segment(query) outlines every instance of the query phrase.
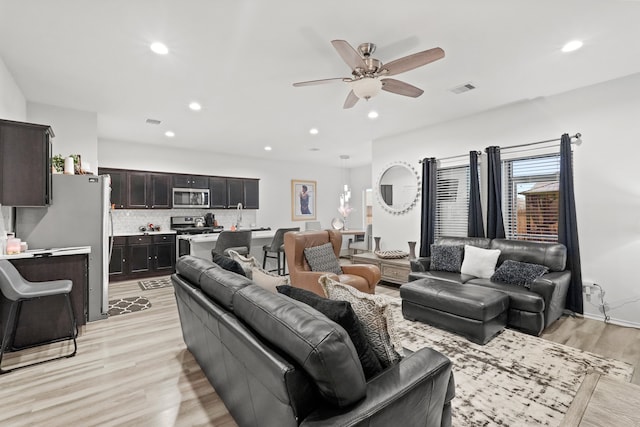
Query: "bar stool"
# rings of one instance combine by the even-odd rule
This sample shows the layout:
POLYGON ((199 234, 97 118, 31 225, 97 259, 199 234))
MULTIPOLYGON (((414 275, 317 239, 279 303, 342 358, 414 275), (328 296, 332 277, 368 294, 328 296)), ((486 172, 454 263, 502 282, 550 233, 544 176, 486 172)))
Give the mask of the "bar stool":
POLYGON ((263 260, 263 268, 265 270, 267 258, 277 259, 277 269, 268 271, 277 271, 278 275, 286 275, 286 258, 280 255, 284 253, 284 234, 290 231, 300 231, 299 226, 294 228, 278 228, 271 243, 263 246, 264 255, 263 260), (275 255, 268 255, 271 253, 275 253, 275 255))
POLYGON ((238 230, 236 231, 222 231, 219 235, 215 247, 211 250, 212 254, 215 253, 229 257, 228 249, 232 249, 242 255, 247 255, 250 253, 252 233, 252 230, 238 230))
MULTIPOLYGON (((31 282, 24 279, 13 265, 8 260, 0 260, 0 290, 5 298, 11 302, 7 317, 4 321, 2 340, 0 347, 0 374, 4 374, 15 370, 56 360, 75 356, 77 349, 76 339, 78 332, 70 296, 73 283, 69 280, 60 280, 40 282, 31 282), (69 340, 73 340, 74 348, 70 354, 60 356, 20 366, 7 370, 1 368, 2 361, 5 351, 15 351, 20 349, 13 347, 13 341, 17 327, 22 302, 30 300, 55 295, 64 295, 69 314, 70 324, 69 336, 53 340, 47 343, 69 340)), ((41 343, 23 348, 33 347, 46 343, 41 343)))

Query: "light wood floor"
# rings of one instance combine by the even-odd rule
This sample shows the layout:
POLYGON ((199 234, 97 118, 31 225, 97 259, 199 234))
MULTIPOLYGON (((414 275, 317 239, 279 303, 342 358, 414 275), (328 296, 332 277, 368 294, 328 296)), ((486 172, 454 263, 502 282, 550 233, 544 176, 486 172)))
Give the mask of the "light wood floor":
MULTIPOLYGON (((0 376, 0 426, 95 426, 215 426, 228 427, 236 425, 217 395, 186 348, 183 342, 172 288, 142 291, 135 282, 122 282, 110 285, 110 298, 141 296, 148 298, 153 305, 150 309, 142 312, 110 317, 109 319, 90 323, 82 330, 78 340, 79 350, 75 357, 20 370, 0 376)), ((542 335, 547 339, 629 362, 637 368, 632 382, 640 383, 640 330, 619 327, 588 319, 563 318, 542 335)), ((2 367, 8 368, 46 354, 55 354, 64 349, 58 344, 7 355, 2 367)), ((398 289, 381 285, 377 288, 380 293, 398 295, 398 289)))

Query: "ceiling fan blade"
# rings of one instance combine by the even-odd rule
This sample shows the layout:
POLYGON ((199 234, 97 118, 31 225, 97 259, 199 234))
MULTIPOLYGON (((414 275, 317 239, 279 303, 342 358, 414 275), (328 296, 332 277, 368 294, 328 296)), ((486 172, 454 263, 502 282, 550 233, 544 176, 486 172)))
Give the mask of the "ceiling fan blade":
POLYGON ((381 79, 382 85, 382 90, 383 90, 401 95, 417 98, 425 92, 423 90, 404 82, 394 79, 387 78, 381 79))
POLYGON ((360 55, 349 43, 344 40, 332 40, 331 43, 348 66, 353 70, 357 68, 366 68, 366 65, 363 59, 360 55))
POLYGON ((433 62, 442 58, 446 55, 441 48, 437 47, 400 58, 384 65, 383 69, 389 70, 385 75, 391 76, 405 72, 433 62))
MULTIPOLYGON (((345 78, 329 78, 331 79, 326 79, 316 80, 301 82, 293 83, 293 87, 298 87, 316 85, 331 83, 335 81, 344 81, 345 78)), ((349 80, 348 77, 347 80, 349 80)))
POLYGON ((358 101, 359 99, 355 94, 353 90, 351 90, 348 95, 343 106, 344 109, 348 109, 353 107, 358 101))

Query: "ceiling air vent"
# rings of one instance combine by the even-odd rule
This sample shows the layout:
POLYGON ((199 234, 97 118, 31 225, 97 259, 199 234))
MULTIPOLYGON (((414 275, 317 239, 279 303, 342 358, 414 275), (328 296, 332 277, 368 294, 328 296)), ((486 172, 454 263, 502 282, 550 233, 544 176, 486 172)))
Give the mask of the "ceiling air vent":
POLYGON ((145 120, 147 124, 158 125, 162 122, 161 121, 156 119, 151 119, 149 118, 145 120))
POLYGON ((476 86, 471 83, 465 83, 467 84, 460 85, 455 87, 449 90, 455 94, 460 94, 471 90, 476 89, 476 86))

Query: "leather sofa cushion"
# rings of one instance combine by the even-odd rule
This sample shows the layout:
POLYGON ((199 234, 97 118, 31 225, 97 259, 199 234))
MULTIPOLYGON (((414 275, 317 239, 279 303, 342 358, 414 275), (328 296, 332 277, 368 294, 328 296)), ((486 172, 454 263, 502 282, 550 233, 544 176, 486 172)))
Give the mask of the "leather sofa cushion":
POLYGON ((179 258, 176 264, 176 273, 182 276, 195 286, 200 288, 200 279, 203 273, 211 269, 221 269, 218 265, 208 260, 188 255, 186 255, 179 258))
POLYGON ((203 292, 217 303, 230 311, 234 311, 233 296, 237 291, 249 285, 256 286, 251 280, 246 277, 221 268, 207 269, 202 275, 200 279, 200 286, 203 292))
POLYGON ((366 396, 366 384, 364 374, 355 348, 345 330, 337 324, 307 305, 278 294, 271 293, 258 286, 248 286, 241 289, 232 296, 236 316, 263 338, 299 364, 315 382, 321 394, 328 403, 340 407, 345 407, 358 401, 366 396))
POLYGON ((498 263, 500 266, 506 259, 511 260, 543 265, 549 268, 550 271, 561 271, 565 270, 566 260, 566 248, 563 244, 500 239, 493 239, 491 242, 491 249, 498 249, 501 251, 498 263))
POLYGON ((401 286, 400 293, 402 299, 426 307, 438 310, 465 318, 472 319, 484 322, 495 318, 507 310, 508 306, 508 299, 503 293, 489 289, 474 287, 431 279, 421 279, 401 286))
POLYGON ((539 295, 523 287, 516 286, 492 281, 488 279, 478 279, 471 279, 468 283, 477 286, 481 286, 503 292, 509 296, 509 308, 523 311, 534 312, 543 312, 545 308, 545 303, 543 298, 539 295))
POLYGON ((472 276, 459 273, 440 271, 424 271, 426 272, 412 273, 415 277, 420 276, 420 278, 434 278, 440 280, 456 283, 464 283, 472 279, 475 279, 475 276, 472 276))
POLYGON ((459 237, 443 236, 435 239, 434 243, 438 245, 456 245, 461 246, 468 245, 477 247, 485 249, 490 249, 491 239, 487 238, 479 237, 459 237))

